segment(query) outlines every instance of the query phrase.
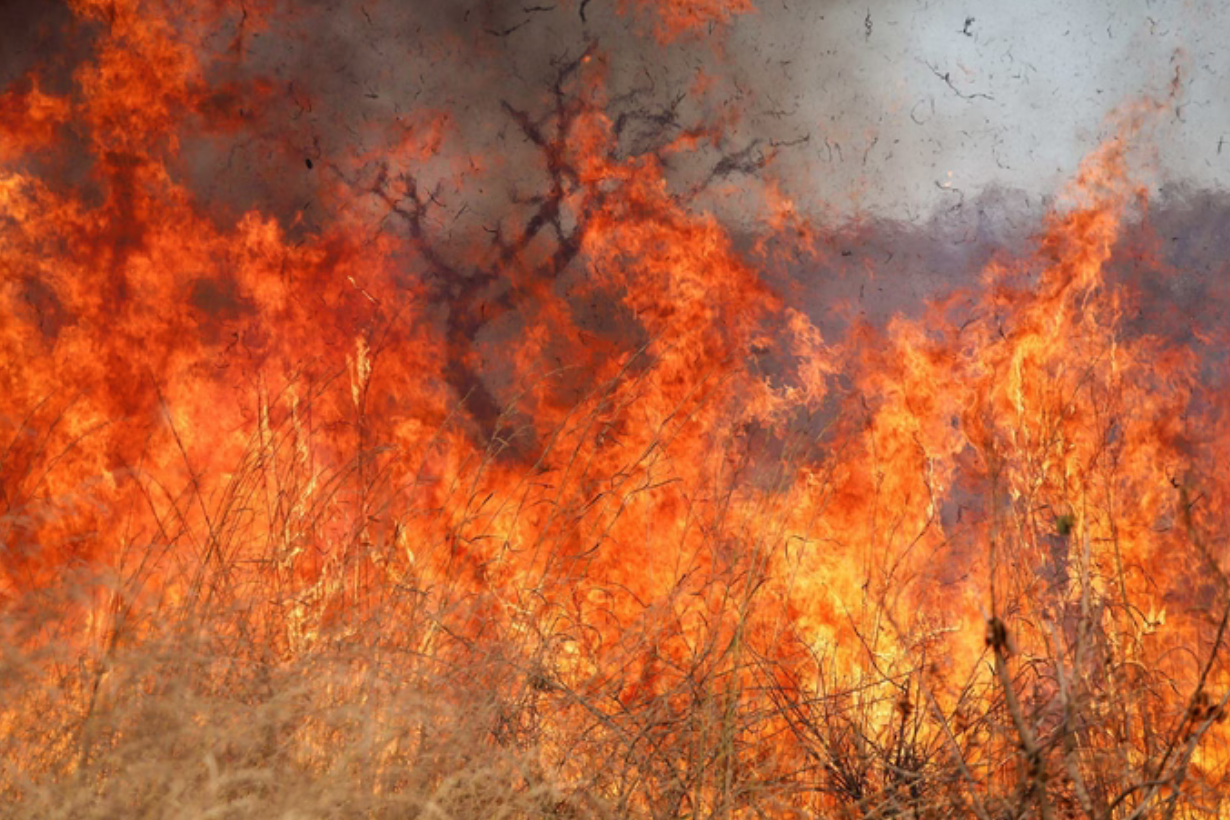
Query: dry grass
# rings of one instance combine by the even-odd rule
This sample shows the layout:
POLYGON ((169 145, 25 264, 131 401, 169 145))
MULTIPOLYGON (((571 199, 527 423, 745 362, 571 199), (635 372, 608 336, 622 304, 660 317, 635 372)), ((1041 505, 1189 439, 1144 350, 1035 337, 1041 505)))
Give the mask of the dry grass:
MULTIPOLYGON (((739 405, 770 392, 743 360, 778 316, 745 316, 765 296, 750 269, 722 257, 711 221, 690 221, 685 205, 633 175, 624 192, 608 180, 593 185, 593 206, 644 232, 640 260, 623 260, 627 235, 609 228, 609 266, 629 265, 627 287, 691 261, 691 282, 654 298, 691 298, 679 320, 674 303, 639 319, 646 345, 588 394, 575 373, 549 375, 569 388, 531 386, 498 420, 463 403, 426 436, 393 434, 422 422, 404 371, 385 378, 381 364, 414 350, 379 346, 410 323, 396 304, 369 320, 346 367, 271 390, 261 374, 250 440, 224 473, 193 465, 193 437, 167 413, 156 428, 125 432, 149 449, 99 483, 102 501, 66 504, 108 448, 76 464, 77 452, 111 425, 67 424, 52 401, 33 409, 3 452, 5 567, 0 675, 0 815, 27 818, 670 818, 1216 817, 1230 812, 1223 717, 1230 694, 1225 649, 1230 591, 1208 543, 1219 522, 1199 519, 1182 489, 1171 504, 1175 577, 1201 582, 1167 626, 1147 602, 1153 577, 1124 561, 1118 528, 1132 491, 1165 489, 1165 477, 1119 474, 1135 404, 1151 365, 1131 370, 1113 321, 1099 327, 1092 291, 1077 293, 1070 274, 1090 253, 1061 247, 1051 300, 1020 298, 1018 325, 1005 333, 998 302, 967 333, 983 332, 986 359, 946 378, 994 391, 1012 375, 1016 418, 966 418, 962 446, 980 459, 981 523, 941 527, 935 462, 921 440, 956 435, 952 406, 910 405, 913 389, 942 379, 924 366, 960 358, 907 327, 887 344, 882 376, 812 408, 820 391, 772 417, 739 405), (745 301, 713 308, 700 283, 724 260, 745 301), (1077 305, 1084 336, 1039 340, 1064 305, 1077 305), (954 590, 988 602, 983 635, 960 618, 954 590), (961 561, 970 576, 932 590, 935 560, 961 561), (702 246, 695 260, 675 249, 690 237, 702 246), (28 575, 43 550, 57 559, 28 575), (94 560, 73 562, 77 542, 94 560), (800 419, 805 404, 827 420, 800 419)), ((553 127, 509 108, 511 118, 548 156, 553 192, 480 277, 457 276, 422 236, 428 196, 408 177, 390 200, 443 283, 469 282, 444 346, 441 391, 471 399, 484 380, 466 370, 486 308, 480 296, 553 219, 561 246, 535 275, 545 292, 594 236, 559 225, 570 127, 582 113, 563 87, 585 57, 561 69, 553 127)), ((737 168, 738 153, 719 162, 712 178, 737 168)), ((1141 424, 1182 407, 1158 404, 1141 424)), ((945 398, 964 413, 961 383, 945 398)), ((1139 462, 1161 462, 1147 443, 1139 462)))
MULTIPOLYGON (((125 573, 77 574, 8 604, 0 679, 4 694, 1 784, 5 816, 39 818, 181 817, 620 818, 832 816, 855 817, 1070 817, 1217 816, 1225 810, 1216 767, 1198 775, 1191 763, 1222 719, 1228 696, 1211 692, 1210 672, 1224 652, 1224 614, 1210 644, 1194 648, 1201 674, 1186 682, 1150 668, 1143 638, 1117 634, 1114 595, 1092 584, 1088 540, 1072 554, 1071 589, 1044 604, 1068 614, 1051 624, 1029 619, 1046 608, 1007 597, 988 622, 984 654, 974 668, 937 672, 944 639, 897 627, 886 596, 868 589, 853 627, 862 647, 817 647, 780 618, 782 577, 773 577, 771 528, 782 525, 771 496, 760 503, 759 533, 699 502, 690 513, 709 515, 708 558, 682 570, 655 600, 640 600, 576 569, 545 526, 528 570, 496 584, 466 576, 453 546, 504 517, 482 518, 485 473, 497 470, 499 447, 475 455, 443 507, 419 511, 421 527, 439 540, 419 543, 413 564, 397 558, 398 541, 376 542, 352 521, 350 542, 331 546, 347 559, 304 570, 290 542, 264 536, 279 513, 302 522, 348 493, 387 516, 394 499, 386 465, 373 453, 311 482, 277 466, 302 442, 289 416, 255 437, 243 469, 208 500, 191 488, 161 508, 159 554, 125 573), (601 590, 607 611, 571 603, 560 589, 583 584, 601 590), (206 545, 199 563, 171 561, 176 545, 206 545), (280 487, 260 516, 251 487, 280 487)), ((610 521, 556 493, 561 527, 602 528, 610 521)), ((596 419, 580 414, 553 438, 574 462, 586 454, 568 430, 588 429, 596 419)), ((537 498, 526 481, 506 491, 519 515, 537 498)))

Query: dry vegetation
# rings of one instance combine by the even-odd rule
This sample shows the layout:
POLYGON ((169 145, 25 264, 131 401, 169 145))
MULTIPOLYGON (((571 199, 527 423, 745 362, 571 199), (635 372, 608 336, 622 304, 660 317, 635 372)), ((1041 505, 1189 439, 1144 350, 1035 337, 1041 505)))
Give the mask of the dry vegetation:
MULTIPOLYGON (((581 613, 559 596, 543 607, 545 576, 533 587, 458 584, 455 543, 467 539, 478 489, 418 515, 453 522, 436 542, 375 542, 360 528, 308 585, 296 582, 296 550, 277 533, 264 533, 264 555, 250 553, 255 488, 282 487, 273 507, 304 520, 353 490, 372 503, 390 498, 373 453, 311 489, 287 487, 274 466, 299 442, 293 430, 273 428, 255 439, 244 468, 213 502, 188 492, 163 508, 163 554, 192 545, 209 551, 185 578, 149 555, 127 576, 66 575, 56 587, 8 603, 4 620, 4 815, 47 818, 174 817, 658 818, 752 816, 945 817, 1070 817, 1221 816, 1224 783, 1209 778, 1224 743, 1209 734, 1224 718, 1227 696, 1209 685, 1224 649, 1228 595, 1217 567, 1220 616, 1209 639, 1185 649, 1200 663, 1197 677, 1180 681, 1149 666, 1148 636, 1156 629, 1094 564, 1081 518, 1057 524, 1069 562, 1044 601, 1000 597, 975 665, 944 672, 947 635, 897 631, 886 596, 869 589, 850 616, 862 648, 814 644, 782 618, 762 550, 782 548, 719 517, 706 522, 707 545, 740 544, 726 561, 696 561, 708 574, 698 586, 679 579, 659 600, 636 602, 608 590, 609 622, 581 613), (397 557, 399 543, 414 545, 413 564, 397 557), (209 532, 183 529, 198 513, 209 532), (679 613, 702 611, 686 628, 679 613), (172 600, 153 587, 185 592, 172 600)), ((1014 570, 1025 565, 1016 538, 1005 537, 994 560, 1014 570)), ((499 454, 495 445, 472 464, 474 487, 499 454)), ((543 555, 542 567, 568 563, 563 555, 543 555)), ((1026 529, 1026 521, 1005 521, 1004 531, 1026 529)))
MULTIPOLYGON (((5 552, 0 669, 0 816, 28 818, 782 818, 1226 817, 1229 586, 1220 564, 1224 397, 1198 392, 1191 360, 1119 330, 1120 296, 1103 271, 1134 196, 1115 145, 1091 159, 1078 186, 1089 198, 1045 224, 1040 257, 994 273, 971 313, 857 330, 840 350, 765 287, 754 265, 775 263, 771 253, 744 253, 694 201, 708 186, 758 175, 773 153, 727 143, 631 96, 610 102, 589 67, 596 45, 564 60, 539 112, 503 105, 502 121, 542 154, 542 192, 520 197, 487 248, 453 257, 432 235, 438 193, 384 161, 329 178, 396 227, 393 241, 330 235, 293 242, 253 214, 228 235, 200 215, 153 150, 176 123, 145 123, 129 99, 88 108, 105 203, 97 208, 13 173, 3 189, 13 210, 0 258, 47 283, 0 292, 16 317, 38 300, 74 320, 2 336, 10 425, 0 443, 0 534, 5 552), (481 333, 501 321, 521 331, 502 361, 526 392, 510 401, 478 366, 481 333), (723 152, 691 190, 671 189, 662 170, 670 155, 711 137, 723 152), (555 286, 565 277, 612 315, 586 319, 555 286), (174 307, 158 312, 107 298, 143 287, 174 307), (194 290, 148 273, 171 265, 200 275, 194 290), (255 315, 261 355, 234 352, 255 315), (423 317, 445 300, 451 312, 442 332, 423 317), (197 462, 220 452, 232 460, 205 470, 197 462)), ((781 207, 773 241, 820 267, 813 226, 781 207)), ((100 53, 119 63, 125 48, 175 51, 164 30, 132 30, 100 53)), ((680 5, 708 23, 710 3, 680 5)), ((111 27, 139 26, 112 9, 111 27)))

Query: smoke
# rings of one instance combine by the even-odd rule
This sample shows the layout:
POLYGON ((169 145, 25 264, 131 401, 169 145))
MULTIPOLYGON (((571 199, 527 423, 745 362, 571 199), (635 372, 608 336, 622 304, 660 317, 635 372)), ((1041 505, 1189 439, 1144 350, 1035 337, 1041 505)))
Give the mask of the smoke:
POLYGON ((749 66, 759 56, 758 85, 772 96, 782 117, 766 104, 748 127, 777 127, 778 136, 809 131, 813 135, 794 189, 801 201, 869 209, 895 219, 919 219, 958 200, 955 190, 970 199, 991 186, 1020 191, 1034 203, 1055 191, 1073 175, 1081 158, 1117 130, 1114 111, 1126 111, 1150 98, 1164 104, 1135 171, 1155 175, 1156 181, 1186 179, 1205 185, 1225 185, 1230 164, 1219 140, 1230 131, 1230 109, 1217 102, 1230 59, 1213 33, 1225 25, 1227 10, 1216 4, 1145 2, 968 3, 944 1, 763 5, 762 13, 736 29, 732 53, 749 66))
MULTIPOLYGON (((378 190, 384 174, 410 173, 432 209, 423 224, 434 247, 456 259, 497 232, 516 233, 551 182, 544 155, 517 120, 522 115, 550 135, 558 102, 552 91, 565 68, 589 52, 622 153, 642 154, 702 127, 709 129, 691 150, 662 155, 671 187, 695 209, 711 211, 736 234, 753 238, 762 228, 765 185, 773 185, 825 232, 822 257, 764 273, 765 280, 831 338, 841 338, 855 322, 882 326, 896 314, 919 315, 926 301, 972 284, 991 258, 1027 255, 1030 237, 1087 154, 1120 131, 1124 119, 1148 107, 1132 144, 1132 173, 1156 196, 1151 224, 1183 238, 1182 220, 1194 217, 1190 191, 1217 203, 1230 176, 1230 109, 1215 101, 1230 58, 1209 35, 1230 13, 1216 6, 1173 2, 1017 3, 764 1, 731 23, 664 38, 653 10, 604 0, 526 4, 496 2, 406 3, 357 1, 276 6, 262 15, 231 9, 218 17, 205 40, 211 84, 262 89, 238 130, 210 129, 185 138, 172 168, 214 215, 253 211, 276 216, 293 235, 345 218, 372 233, 408 230, 378 190)), ((1157 301, 1130 320, 1131 332, 1162 332, 1186 344, 1193 332, 1183 305, 1196 306, 1219 267, 1221 247, 1196 247, 1182 238, 1147 252, 1123 242, 1113 264, 1157 301)), ((455 284, 437 293, 454 334, 489 352, 518 332, 517 308, 498 320, 457 318, 506 292, 459 265, 455 284)), ((499 395, 509 366, 496 354, 481 377, 499 395)), ((617 317, 573 317, 592 327, 621 323, 617 317)), ((555 281, 562 292, 575 270, 555 281)))
MULTIPOLYGON (((1189 234, 1179 222, 1199 216, 1191 201, 1221 203, 1230 168, 1230 109, 1218 103, 1217 89, 1230 61, 1212 35, 1230 13, 1215 5, 1170 2, 1016 3, 798 2, 762 0, 753 12, 667 37, 652 6, 602 0, 513 4, 488 0, 442 3, 351 0, 344 2, 220 4, 211 19, 180 20, 213 93, 199 111, 197 130, 182 134, 167 167, 214 219, 235 220, 252 211, 275 217, 293 237, 344 220, 371 234, 409 230, 387 198, 387 179, 408 173, 431 208, 422 225, 434 248, 463 260, 468 249, 524 225, 551 179, 543 154, 522 125, 530 121, 550 136, 560 101, 552 91, 565 68, 589 53, 621 151, 628 156, 659 150, 671 187, 695 209, 710 211, 750 245, 762 226, 765 187, 771 185, 824 230, 821 259, 763 273, 770 285, 833 337, 858 320, 880 326, 897 313, 917 314, 925 301, 972 282, 991 257, 1024 253, 1051 199, 1075 173, 1082 157, 1117 131, 1124 115, 1153 101, 1133 148, 1133 173, 1161 197, 1151 223, 1178 238, 1189 234), (703 134, 688 151, 660 153, 662 145, 694 132, 703 134)), ((0 70, 6 89, 36 73, 49 92, 68 93, 102 25, 76 22, 65 4, 8 5, 0 70)), ((1219 244, 1179 238, 1154 255, 1170 283, 1141 285, 1159 299, 1197 307, 1224 255, 1219 244)), ((504 330, 481 324, 466 329, 496 347, 504 330)), ((436 294, 445 302, 474 297, 461 282, 436 294)), ((484 282, 485 294, 499 298, 499 283, 484 282)), ((458 280, 473 273, 458 263, 458 280)))
POLYGON ((8 3, 0 6, 0 89, 7 89, 17 82, 29 82, 32 72, 37 72, 45 89, 50 92, 65 91, 71 79, 67 70, 80 55, 81 35, 67 6, 56 2, 40 3, 8 3))
MULTIPOLYGON (((499 166, 491 175, 520 190, 534 186, 533 163, 501 105, 541 111, 560 62, 597 43, 614 107, 672 118, 676 130, 721 117, 728 151, 750 147, 775 155, 770 172, 804 210, 844 219, 859 214, 920 223, 993 187, 1018 192, 1034 211, 1074 173, 1081 157, 1116 131, 1115 113, 1154 99, 1165 107, 1142 142, 1136 170, 1157 188, 1168 182, 1222 188, 1230 178, 1230 109, 1219 101, 1230 58, 1215 36, 1230 20, 1221 4, 1114 0, 1077 4, 1049 0, 1035 3, 875 0, 811 3, 765 0, 751 13, 662 43, 653 10, 605 0, 514 4, 481 0, 446 3, 355 2, 223 5, 198 38, 211 81, 263 79, 271 84, 244 131, 185 140, 181 170, 203 197, 229 204, 236 213, 255 206, 289 220, 306 208, 316 181, 303 163, 341 162, 348 153, 380 147, 388 124, 446 110, 450 119, 446 153, 457 163, 476 156, 499 166)), ((39 62, 45 82, 63 88, 94 27, 76 25, 63 3, 6 5, 0 79, 6 88, 39 62)), ((682 189, 704 176, 714 159, 675 169, 682 189)), ((475 225, 495 212, 480 199, 484 192, 466 192, 475 225)), ((630 124, 625 146, 635 151, 644 121, 630 124)))

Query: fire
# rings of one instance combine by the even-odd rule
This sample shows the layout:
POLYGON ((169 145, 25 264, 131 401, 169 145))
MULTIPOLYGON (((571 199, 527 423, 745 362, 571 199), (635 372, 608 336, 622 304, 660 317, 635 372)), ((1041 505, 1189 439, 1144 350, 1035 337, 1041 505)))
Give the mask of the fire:
POLYGON ((656 15, 658 19, 656 34, 659 39, 668 43, 682 36, 707 31, 711 32, 714 26, 729 24, 735 17, 755 11, 755 5, 749 0, 669 0, 665 2, 651 2, 647 0, 620 0, 619 4, 624 13, 631 7, 645 15, 656 15))
MULTIPOLYGON (((929 303, 925 315, 830 336, 765 274, 801 259, 822 265, 829 233, 770 182, 757 203, 765 217, 750 243, 680 193, 666 166, 701 143, 701 126, 640 152, 627 150, 597 43, 561 62, 540 112, 504 104, 500 120, 539 156, 543 192, 515 196, 471 237, 457 192, 500 182, 502 159, 470 155, 461 114, 432 108, 362 125, 359 148, 299 158, 297 142, 260 130, 280 84, 239 71, 247 46, 284 12, 255 3, 236 21, 225 3, 77 2, 71 10, 98 38, 63 93, 46 91, 37 67, 0 95, 0 362, 0 491, 5 623, 4 796, 35 815, 47 800, 99 817, 190 799, 201 812, 292 812, 294 799, 377 814, 412 804, 456 816, 801 816, 946 815, 1139 816, 1164 804, 1225 814, 1228 582, 1220 549, 1230 474, 1217 456, 1229 438, 1217 327, 1193 329, 1190 344, 1130 324, 1140 293, 1117 267, 1120 246, 1150 207, 1128 163, 1142 113, 1088 159, 1026 258, 996 257, 977 282, 929 303), (308 170, 315 211, 231 213, 194 189, 184 147, 249 135, 308 170), (150 748, 177 773, 139 763, 150 748)), ((664 42, 753 10, 750 3, 654 3, 664 42)), ((295 107, 313 106, 313 89, 286 86, 295 107)))

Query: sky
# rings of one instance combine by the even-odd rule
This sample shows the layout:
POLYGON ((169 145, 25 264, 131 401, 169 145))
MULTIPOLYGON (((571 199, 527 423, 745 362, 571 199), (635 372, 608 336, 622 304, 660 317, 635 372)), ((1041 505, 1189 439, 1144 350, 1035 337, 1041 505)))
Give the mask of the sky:
MULTIPOLYGON (((943 188, 974 196, 990 185, 1020 191, 1032 199, 1054 194, 1074 173, 1080 160, 1118 127, 1112 112, 1132 109, 1151 99, 1162 106, 1137 144, 1136 170, 1146 184, 1186 181, 1201 187, 1225 186, 1230 174, 1230 101, 1226 96, 1230 51, 1224 48, 1224 33, 1230 30, 1230 8, 1218 3, 1102 1, 961 2, 950 0, 898 0, 893 2, 835 3, 763 2, 757 15, 736 25, 731 51, 752 71, 753 57, 762 60, 762 84, 789 114, 779 120, 782 137, 792 129, 811 134, 799 194, 810 199, 870 209, 892 218, 916 219, 958 195, 943 188)), ((772 117, 764 112, 755 121, 760 126, 772 117)))
POLYGON ((1134 172, 1153 189, 1180 181, 1200 188, 1224 187, 1230 179, 1230 49, 1223 48, 1224 32, 1230 32, 1230 9, 1217 3, 1099 0, 970 3, 966 0, 874 0, 830 2, 759 0, 756 9, 709 35, 679 38, 663 46, 651 36, 652 19, 618 14, 616 4, 594 0, 582 22, 575 3, 462 2, 317 4, 299 31, 248 41, 253 67, 313 77, 320 98, 318 144, 350 140, 345 125, 430 107, 450 110, 455 117, 456 135, 477 155, 509 159, 507 175, 518 178, 501 102, 530 108, 540 102, 557 62, 596 40, 607 62, 612 98, 636 89, 644 105, 663 104, 707 81, 708 92, 681 105, 681 121, 729 117, 727 150, 778 145, 773 173, 802 208, 841 219, 857 213, 916 223, 992 189, 1010 191, 1031 212, 1064 187, 1083 157, 1119 128, 1118 114, 1153 103, 1158 109, 1134 141, 1134 172))
MULTIPOLYGON (((1012 191, 1032 207, 1059 191, 1085 155, 1117 129, 1115 113, 1154 101, 1160 109, 1136 140, 1135 172, 1152 187, 1178 182, 1205 189, 1230 183, 1230 49, 1223 48, 1230 8, 1210 0, 1111 0, 1004 2, 1000 0, 756 0, 756 10, 708 33, 660 44, 653 36, 653 15, 619 13, 627 2, 589 0, 583 21, 578 0, 530 4, 503 0, 421 0, 417 2, 298 0, 281 3, 278 24, 262 32, 244 32, 240 15, 225 16, 201 44, 222 53, 243 32, 244 64, 231 70, 270 77, 283 83, 268 118, 275 128, 320 156, 362 143, 364 123, 448 109, 454 118, 453 147, 507 162, 514 182, 520 167, 509 144, 503 101, 530 108, 541 101, 557 61, 596 41, 606 61, 612 97, 636 88, 640 103, 665 104, 683 92, 682 121, 726 115, 730 150, 756 142, 760 151, 777 142, 776 173, 799 204, 818 213, 845 216, 859 212, 914 223, 992 188, 1012 191), (709 89, 702 101, 690 93, 703 76, 709 89), (315 105, 305 113, 298 103, 309 96, 315 105)), ((201 189, 255 203, 302 194, 286 173, 259 180, 272 159, 259 139, 238 146, 187 141, 185 171, 196 171, 201 189), (222 151, 229 166, 216 169, 222 151)), ((64 29, 68 16, 62 3, 10 4, 0 12, 0 81, 7 85, 36 59, 72 44, 71 38, 34 37, 40 26, 64 29)))

